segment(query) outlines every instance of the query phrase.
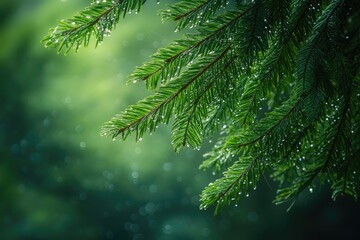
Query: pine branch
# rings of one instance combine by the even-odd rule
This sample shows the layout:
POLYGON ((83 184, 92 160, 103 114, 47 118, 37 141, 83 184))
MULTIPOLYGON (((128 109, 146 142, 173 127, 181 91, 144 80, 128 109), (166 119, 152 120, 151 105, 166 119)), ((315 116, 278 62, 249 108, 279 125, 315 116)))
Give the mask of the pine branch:
MULTIPOLYGON (((268 117, 264 119, 256 126, 254 127, 262 129, 264 124, 266 127, 270 122, 272 125, 268 128, 262 134, 258 135, 254 138, 245 142, 240 143, 235 147, 239 148, 254 144, 255 143, 264 138, 270 134, 282 123, 286 120, 288 119, 289 115, 293 113, 294 110, 296 110, 303 99, 303 96, 300 96, 290 108, 291 109, 287 109, 288 103, 285 104, 278 109, 270 113, 269 117, 268 117), (288 112, 283 113, 284 111, 284 107, 287 111, 288 112), (279 120, 277 118, 280 116, 279 120)), ((230 140, 230 142, 237 141, 236 139, 240 138, 241 139, 243 137, 235 137, 235 139, 230 140)), ((291 99, 289 102, 292 103, 291 99)), ((255 132, 257 131, 256 129, 255 132)))
POLYGON ((199 169, 203 170, 212 169, 213 173, 220 172, 220 170, 226 167, 224 165, 232 159, 232 153, 223 148, 224 142, 225 144, 225 139, 222 139, 218 140, 214 147, 212 151, 205 154, 204 155, 205 159, 206 158, 200 166, 199 169))
POLYGON ((177 21, 176 32, 188 26, 192 28, 198 25, 207 21, 216 14, 216 12, 225 7, 229 2, 225 0, 212 0, 188 1, 184 0, 170 6, 170 8, 166 10, 159 12, 163 20, 168 20, 177 21))
POLYGON ((356 177, 356 171, 352 171, 354 168, 355 163, 358 159, 359 161, 360 152, 360 148, 359 148, 347 159, 345 167, 343 176, 338 179, 333 183, 331 187, 333 190, 332 198, 335 200, 340 195, 346 195, 344 194, 351 196, 356 200, 357 200, 358 194, 357 189, 357 185, 359 182, 359 177, 356 177))
POLYGON ((266 7, 265 0, 257 0, 252 3, 252 7, 249 11, 249 13, 245 15, 242 24, 239 34, 241 36, 239 39, 240 42, 239 47, 239 54, 242 58, 243 64, 249 69, 255 61, 260 59, 261 54, 265 52, 268 46, 268 40, 269 35, 267 30, 266 32, 266 26, 267 24, 265 20, 269 17, 266 7))
POLYGON ((140 139, 145 131, 153 132, 159 123, 167 123, 171 117, 172 111, 175 105, 174 101, 181 94, 196 80, 207 71, 215 64, 223 58, 230 49, 229 45, 216 57, 205 59, 206 61, 195 64, 192 68, 176 81, 173 81, 161 88, 153 95, 141 101, 137 104, 128 108, 125 112, 118 115, 111 121, 106 124, 102 129, 101 135, 111 136, 114 138, 120 134, 122 134, 122 139, 126 138, 130 132, 136 130, 136 140, 140 139), (202 67, 199 71, 199 67, 202 67), (163 108, 168 106, 168 108, 163 108))
POLYGON ((167 47, 159 49, 157 53, 152 56, 152 61, 144 64, 140 67, 136 68, 129 78, 129 81, 135 82, 139 80, 142 81, 146 81, 147 87, 149 89, 155 89, 158 85, 159 80, 162 80, 162 84, 164 84, 172 78, 180 74, 182 68, 199 57, 199 55, 205 56, 217 50, 217 48, 214 44, 214 42, 219 42, 220 47, 225 44, 229 44, 228 37, 237 26, 238 22, 252 7, 251 6, 245 9, 240 9, 237 11, 229 12, 214 19, 209 23, 203 26, 197 34, 187 34, 184 39, 175 41, 167 47))
POLYGON ((296 199, 300 193, 310 185, 315 178, 320 172, 322 167, 322 163, 314 162, 310 168, 311 169, 307 171, 298 176, 289 188, 283 188, 277 191, 277 195, 274 201, 275 204, 280 204, 295 198, 296 199))
POLYGON ((326 155, 325 161, 321 169, 321 173, 322 172, 326 171, 334 153, 334 151, 340 146, 337 146, 339 139, 340 136, 341 138, 341 134, 343 131, 344 126, 347 115, 347 114, 349 110, 350 97, 346 97, 344 106, 342 110, 340 115, 340 119, 337 121, 336 128, 334 136, 333 136, 326 155))
POLYGON ((263 167, 259 162, 261 157, 257 156, 255 157, 247 157, 241 158, 236 162, 225 172, 223 178, 217 179, 214 183, 210 183, 209 186, 204 189, 201 195, 201 201, 202 203, 200 207, 201 209, 205 209, 212 204, 216 204, 215 214, 217 214, 221 209, 223 207, 237 201, 242 193, 244 192, 247 197, 250 188, 255 186, 258 180, 263 167))
POLYGON ((255 157, 241 174, 233 181, 232 181, 224 191, 220 193, 216 199, 216 202, 222 199, 225 195, 229 193, 231 189, 235 187, 235 185, 239 183, 240 179, 242 179, 243 178, 245 174, 247 174, 256 162, 257 160, 258 162, 259 156, 255 157))
POLYGON ((304 91, 308 91, 310 89, 315 78, 315 72, 319 63, 324 55, 324 50, 319 47, 321 42, 324 41, 324 33, 328 26, 329 21, 333 14, 342 3, 342 0, 338 0, 331 3, 323 12, 320 17, 315 24, 311 34, 308 41, 300 50, 298 55, 297 72, 297 77, 302 83, 304 91))
MULTIPOLYGON (((344 106, 340 114, 339 120, 335 126, 329 125, 331 126, 324 131, 326 135, 321 142, 326 144, 321 148, 327 148, 327 150, 316 155, 313 153, 314 157, 312 160, 313 162, 309 163, 307 168, 311 169, 306 172, 299 175, 297 177, 290 187, 284 188, 278 191, 278 194, 274 202, 277 204, 287 201, 292 198, 296 198, 300 193, 312 183, 316 176, 325 172, 325 170, 329 170, 329 163, 334 159, 334 155, 335 151, 341 152, 341 145, 339 142, 341 136, 344 132, 343 131, 344 126, 343 126, 348 110, 349 97, 345 101, 344 106)), ((332 186, 335 187, 338 183, 337 183, 332 186)), ((338 119, 337 115, 335 118, 338 119)))
MULTIPOLYGON (((334 200, 343 193, 357 198, 360 181, 360 163, 359 159, 360 139, 360 49, 360 5, 357 1, 337 0, 330 1, 316 0, 261 0, 228 2, 224 0, 204 0, 196 1, 180 0, 161 13, 163 18, 178 22, 176 31, 186 28, 195 28, 194 33, 185 35, 164 48, 160 49, 151 57, 151 61, 137 68, 131 75, 129 81, 145 81, 147 88, 155 91, 152 95, 129 107, 103 126, 101 134, 125 140, 132 132, 136 134, 135 138, 138 142, 145 132, 154 132, 160 123, 168 124, 173 116, 172 143, 176 151, 187 145, 199 149, 204 137, 217 137, 212 151, 204 155, 207 159, 201 164, 200 169, 211 169, 215 172, 225 171, 223 177, 210 184, 201 194, 201 208, 205 209, 211 204, 216 205, 216 214, 223 207, 237 202, 240 198, 239 193, 243 192, 247 195, 256 185, 265 168, 269 170, 272 178, 280 183, 280 189, 274 202, 280 203, 297 198, 307 187, 311 192, 315 183, 330 182, 334 200)), ((98 1, 74 17, 59 23, 44 40, 46 46, 58 48, 58 51, 87 46, 93 37, 98 45, 117 24, 121 15, 125 16, 128 11, 139 11, 145 0, 116 0, 112 1, 98 1)))
POLYGON ((224 79, 224 74, 233 63, 237 56, 231 57, 229 61, 224 64, 223 71, 218 74, 214 76, 210 76, 211 80, 200 92, 196 94, 195 98, 190 102, 187 108, 182 112, 179 115, 175 120, 172 131, 173 133, 173 139, 172 143, 176 152, 179 150, 181 146, 185 146, 188 144, 194 148, 200 147, 203 138, 203 134, 206 129, 203 127, 203 123, 208 115, 209 109, 213 108, 213 105, 217 105, 211 100, 215 97, 214 89, 217 85, 222 84, 224 79))
POLYGON ((257 112, 257 103, 260 97, 259 96, 264 89, 271 90, 270 85, 264 86, 265 83, 270 83, 274 89, 278 85, 276 84, 279 80, 285 81, 287 74, 291 74, 294 64, 293 56, 297 48, 296 46, 298 42, 303 40, 307 28, 307 24, 312 23, 306 18, 303 17, 307 15, 313 15, 312 12, 316 12, 317 8, 309 8, 313 1, 302 1, 302 3, 298 3, 290 18, 290 23, 285 23, 285 26, 289 25, 289 30, 284 33, 284 35, 279 35, 272 47, 269 50, 264 59, 261 63, 260 68, 254 78, 251 78, 249 87, 245 89, 243 104, 240 108, 242 111, 247 110, 239 115, 243 115, 243 124, 245 124, 248 118, 251 113, 256 114, 257 112), (258 83, 255 89, 256 82, 258 83))
POLYGON ((140 11, 141 6, 147 1, 145 0, 127 0, 105 1, 100 1, 98 0, 93 2, 93 4, 82 11, 77 15, 71 18, 60 21, 57 27, 50 29, 49 35, 48 35, 42 39, 46 47, 56 48, 59 53, 65 48, 65 52, 69 52, 73 48, 77 51, 82 46, 88 46, 92 37, 95 37, 96 41, 96 46, 102 42, 105 36, 109 36, 112 30, 118 22, 121 15, 125 16, 128 11, 140 11))

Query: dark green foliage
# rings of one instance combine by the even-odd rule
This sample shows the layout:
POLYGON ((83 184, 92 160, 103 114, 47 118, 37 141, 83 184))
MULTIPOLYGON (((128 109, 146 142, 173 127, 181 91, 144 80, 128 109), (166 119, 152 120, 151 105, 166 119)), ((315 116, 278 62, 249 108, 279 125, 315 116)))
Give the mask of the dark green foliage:
MULTIPOLYGON (((176 31, 186 28, 194 28, 196 33, 188 34, 154 54, 151 61, 135 69, 129 81, 145 81, 148 89, 155 91, 152 95, 129 107, 103 126, 101 134, 115 138, 125 139, 133 132, 137 141, 146 133, 155 131, 159 124, 172 122, 172 141, 176 151, 185 146, 199 148, 204 138, 215 135, 219 137, 212 152, 205 155, 208 159, 201 165, 201 170, 210 168, 214 171, 225 171, 223 176, 205 188, 201 196, 201 208, 205 209, 210 205, 216 205, 216 212, 224 206, 237 202, 241 194, 249 195, 266 170, 280 185, 275 203, 293 200, 305 189, 312 191, 317 183, 329 182, 335 198, 344 194, 357 198, 359 186, 360 126, 360 2, 348 0, 323 1, 319 0, 281 0, 227 1, 215 0, 189 1, 183 0, 162 11, 162 19, 178 21, 176 31)), ((124 0, 94 4, 74 18, 64 21, 44 39, 45 45, 67 49, 87 45, 92 34, 100 43, 106 33, 105 29, 112 29, 119 19, 119 15, 131 10, 139 10, 144 1, 128 1, 124 0)))

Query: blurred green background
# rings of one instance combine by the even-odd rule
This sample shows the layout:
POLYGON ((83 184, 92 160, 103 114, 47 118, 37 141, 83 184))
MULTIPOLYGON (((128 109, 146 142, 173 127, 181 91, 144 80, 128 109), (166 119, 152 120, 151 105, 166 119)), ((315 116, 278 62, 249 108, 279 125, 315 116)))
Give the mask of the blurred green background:
POLYGON ((216 177, 209 172, 201 172, 198 167, 202 160, 202 156, 211 146, 207 144, 199 151, 186 149, 174 155, 170 141, 169 127, 163 126, 154 134, 137 143, 131 138, 125 142, 115 142, 99 136, 99 127, 118 112, 148 94, 142 83, 126 85, 126 78, 136 66, 147 60, 155 50, 181 35, 173 31, 174 25, 161 22, 156 12, 170 1, 162 1, 159 5, 154 1, 149 1, 138 15, 132 14, 123 19, 110 38, 95 50, 93 46, 65 56, 42 46, 40 40, 59 19, 69 17, 89 4, 90 0, 13 0, 0 2, 0 159, 0 239, 204 239, 360 239, 358 214, 360 209, 358 203, 346 198, 333 202, 326 188, 316 190, 312 193, 303 193, 290 212, 286 212, 288 205, 276 206, 271 203, 276 191, 276 184, 262 180, 256 191, 235 206, 227 208, 218 216, 213 217, 213 208, 203 212, 198 209, 200 191, 216 177))

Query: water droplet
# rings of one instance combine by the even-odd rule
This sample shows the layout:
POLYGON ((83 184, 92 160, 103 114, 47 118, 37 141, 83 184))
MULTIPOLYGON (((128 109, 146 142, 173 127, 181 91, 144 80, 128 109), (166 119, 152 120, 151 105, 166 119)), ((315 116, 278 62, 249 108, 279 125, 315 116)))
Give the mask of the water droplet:
POLYGON ((86 148, 86 142, 82 141, 81 143, 80 141, 80 148, 82 149, 86 148))

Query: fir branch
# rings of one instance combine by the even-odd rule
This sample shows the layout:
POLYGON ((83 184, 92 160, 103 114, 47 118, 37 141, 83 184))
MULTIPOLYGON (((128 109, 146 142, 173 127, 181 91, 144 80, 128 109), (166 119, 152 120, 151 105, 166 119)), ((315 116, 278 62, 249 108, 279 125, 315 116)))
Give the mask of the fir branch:
POLYGON ((314 123, 306 126, 300 131, 299 132, 292 142, 290 144, 283 158, 285 160, 289 159, 290 155, 294 153, 296 148, 297 146, 298 148, 304 138, 312 131, 312 132, 316 132, 314 125, 315 125, 314 123))
POLYGON ((217 202, 218 201, 222 199, 235 185, 239 183, 239 181, 243 178, 245 174, 247 174, 256 162, 257 161, 259 160, 259 156, 257 156, 250 162, 243 172, 241 172, 239 176, 233 181, 229 184, 227 188, 219 194, 215 201, 217 202))
POLYGON ((265 89, 269 90, 271 89, 263 85, 266 83, 271 83, 275 88, 277 81, 286 79, 287 74, 292 72, 294 63, 293 56, 297 49, 297 42, 302 41, 304 38, 307 24, 312 23, 305 16, 314 14, 311 12, 316 12, 317 8, 308 7, 316 2, 311 1, 301 1, 301 3, 296 4, 296 8, 290 17, 290 23, 285 23, 285 26, 289 25, 289 30, 284 33, 285 36, 279 35, 275 42, 269 50, 264 59, 260 65, 260 69, 254 78, 250 78, 251 83, 249 88, 245 90, 244 99, 242 102, 247 105, 243 105, 239 108, 243 111, 246 110, 246 113, 241 113, 243 120, 242 119, 244 125, 251 113, 257 114, 257 108, 256 104, 259 98, 260 93, 265 89), (258 82, 256 88, 252 85, 258 82), (250 96, 251 100, 248 99, 250 96))
POLYGON ((308 41, 300 50, 298 55, 297 72, 297 77, 302 83, 304 91, 308 91, 311 87, 315 77, 316 66, 320 63, 321 60, 324 55, 324 51, 319 47, 321 42, 325 37, 324 33, 328 27, 328 23, 333 14, 337 9, 343 2, 342 0, 338 0, 331 3, 323 12, 315 24, 311 34, 308 41))
POLYGON ((308 33, 312 30, 313 25, 319 10, 323 1, 321 0, 299 0, 294 3, 293 10, 289 19, 290 24, 289 25, 289 30, 284 32, 288 36, 292 36, 296 40, 293 41, 299 45, 308 37, 308 33), (288 34, 288 32, 293 34, 288 34))
POLYGON ((335 133, 333 137, 332 138, 331 143, 328 148, 327 155, 326 153, 325 161, 321 169, 321 173, 322 172, 326 171, 330 162, 331 162, 332 156, 337 148, 339 148, 339 146, 337 146, 338 140, 339 142, 339 137, 341 137, 341 134, 343 131, 344 126, 349 109, 350 101, 350 95, 346 97, 344 106, 340 114, 340 118, 337 122, 335 133))
POLYGON ((224 64, 223 71, 214 76, 210 76, 211 80, 200 92, 196 94, 195 98, 189 103, 188 107, 184 109, 175 120, 172 131, 173 133, 173 139, 172 143, 176 152, 179 150, 181 146, 185 146, 188 144, 194 148, 198 148, 201 144, 204 130, 203 123, 208 114, 208 109, 212 107, 212 100, 214 96, 214 92, 213 87, 217 85, 222 83, 223 77, 224 74, 233 63, 237 57, 237 55, 234 55, 224 64))
POLYGON ((303 173, 297 177, 290 187, 280 189, 277 191, 277 195, 274 201, 275 204, 280 204, 295 198, 296 199, 303 190, 308 187, 320 172, 322 167, 322 163, 316 162, 312 164, 311 169, 304 173, 303 173))
POLYGON ((163 20, 170 20, 177 21, 177 25, 176 27, 177 31, 178 31, 188 26, 192 28, 202 23, 206 22, 209 18, 213 17, 220 8, 225 8, 229 1, 223 0, 205 0, 195 1, 191 2, 184 0, 170 6, 169 9, 159 12, 163 20))
MULTIPOLYGON (((180 20, 189 15, 194 13, 195 12, 199 11, 199 9, 203 8, 205 5, 210 4, 208 3, 212 1, 210 0, 206 0, 204 1, 194 8, 190 9, 189 11, 185 12, 180 15, 177 16, 173 19, 176 21, 180 20)), ((188 2, 187 1, 183 1, 185 2, 179 4, 184 5, 188 6, 188 2)), ((168 10, 167 12, 169 12, 168 10)))
MULTIPOLYGON (((240 143, 235 147, 239 148, 254 144, 255 143, 264 138, 273 132, 283 121, 287 120, 287 119, 299 105, 303 99, 303 95, 301 95, 301 96, 297 98, 295 102, 285 114, 280 117, 280 119, 277 119, 275 123, 268 128, 263 133, 248 141, 241 143, 240 143)), ((263 125, 267 125, 267 122, 274 122, 274 121, 279 114, 278 112, 281 112, 280 113, 284 111, 284 107, 286 108, 288 104, 285 104, 278 109, 273 112, 272 111, 270 116, 262 120, 258 125, 262 126, 263 125)))
POLYGON ((332 197, 334 201, 340 195, 344 195, 346 194, 351 196, 356 200, 357 200, 358 194, 356 188, 356 184, 360 181, 354 176, 356 175, 356 171, 351 172, 351 171, 354 167, 356 160, 358 160, 360 155, 360 148, 359 148, 347 159, 346 164, 343 171, 344 172, 342 176, 333 183, 331 187, 333 191, 332 197))
MULTIPOLYGON (((208 159, 201 164, 200 169, 211 169, 218 172, 225 169, 223 177, 208 186, 201 194, 201 208, 205 209, 212 204, 216 205, 216 214, 224 207, 240 200, 239 192, 248 193, 256 184, 265 168, 271 169, 271 177, 279 182, 281 187, 274 202, 281 203, 296 198, 317 180, 321 183, 330 180, 334 198, 343 193, 357 198, 360 181, 359 173, 360 99, 360 72, 359 29, 360 4, 354 1, 338 0, 331 1, 315 0, 270 0, 238 1, 233 4, 223 0, 209 0, 193 1, 182 0, 161 12, 163 19, 177 20, 177 30, 196 27, 195 33, 189 34, 159 50, 151 57, 151 61, 135 69, 129 81, 145 81, 148 89, 154 90, 154 94, 129 107, 103 126, 100 134, 124 139, 132 133, 136 134, 135 139, 140 140, 144 133, 155 131, 159 124, 168 123, 174 115, 172 144, 177 152, 185 144, 199 149, 204 137, 218 136, 213 150, 204 156, 208 159)), ((45 45, 68 51, 73 47, 77 50, 81 46, 87 46, 94 36, 98 45, 117 24, 121 15, 133 10, 138 11, 146 0, 116 0, 99 2, 87 8, 76 16, 62 22, 44 38, 45 45)))
MULTIPOLYGON (((136 137, 136 140, 140 139, 148 123, 139 130, 139 124, 155 114, 162 108, 172 102, 176 98, 185 90, 197 79, 208 70, 216 63, 221 60, 230 49, 229 45, 219 55, 214 58, 210 59, 208 63, 194 75, 189 79, 185 78, 179 79, 180 81, 174 81, 159 89, 159 91, 153 95, 141 101, 136 105, 128 108, 125 112, 116 117, 102 128, 102 135, 110 135, 114 138, 120 134, 123 134, 121 138, 125 139, 130 131, 133 131, 132 128, 136 128, 138 133, 136 137), (173 90, 180 85, 180 88, 175 91, 173 90)), ((156 123, 167 122, 169 119, 172 107, 166 113, 167 117, 162 120, 157 118, 155 121, 156 123)), ((149 128, 150 132, 155 129, 155 125, 150 125, 149 128)))
POLYGON ((212 167, 213 173, 218 172, 220 172, 221 169, 225 168, 225 163, 229 161, 233 157, 231 152, 229 151, 225 151, 227 150, 222 147, 224 145, 225 141, 225 139, 221 139, 216 142, 211 152, 204 154, 205 159, 206 158, 203 162, 198 168, 202 170, 206 170, 212 167))
POLYGON ((223 177, 208 185, 203 191, 201 195, 201 204, 200 209, 206 209, 209 205, 216 204, 215 214, 217 214, 221 209, 224 206, 237 201, 243 192, 248 196, 248 193, 251 187, 254 187, 260 176, 264 166, 258 162, 261 160, 259 155, 253 157, 248 156, 241 158, 237 161, 225 172, 223 177))
POLYGON ((135 10, 139 11, 141 7, 147 0, 127 0, 105 1, 100 1, 98 0, 93 2, 93 4, 82 11, 77 15, 68 19, 60 21, 57 27, 50 29, 49 35, 48 35, 42 39, 46 47, 58 48, 57 49, 59 53, 64 48, 66 48, 65 52, 69 51, 74 47, 76 51, 82 46, 87 46, 93 36, 96 38, 96 46, 102 42, 105 36, 109 36, 112 30, 118 22, 121 14, 125 15, 129 11, 135 10))
POLYGON ((219 42, 223 44, 228 44, 228 40, 227 35, 235 28, 239 20, 251 10, 252 6, 245 9, 240 9, 236 11, 229 12, 217 18, 212 20, 212 22, 203 26, 203 30, 200 29, 197 34, 187 34, 184 39, 176 40, 167 47, 159 49, 152 57, 152 61, 148 62, 137 68, 134 71, 129 77, 129 81, 135 82, 139 80, 142 81, 146 81, 147 87, 149 89, 155 89, 158 85, 159 80, 162 79, 164 84, 173 77, 180 74, 182 67, 194 60, 200 55, 206 55, 216 50, 213 43, 215 42, 219 42))

